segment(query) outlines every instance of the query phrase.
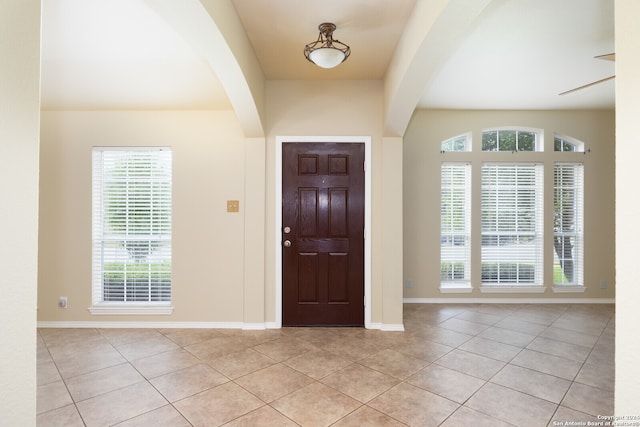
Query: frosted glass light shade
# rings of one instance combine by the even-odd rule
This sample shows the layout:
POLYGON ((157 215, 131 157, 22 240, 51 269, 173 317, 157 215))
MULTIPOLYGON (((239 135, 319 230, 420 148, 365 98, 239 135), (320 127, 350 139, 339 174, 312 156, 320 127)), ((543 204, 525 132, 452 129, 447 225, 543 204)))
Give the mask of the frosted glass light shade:
POLYGON ((329 47, 320 48, 310 52, 309 57, 310 60, 317 65, 322 68, 327 68, 325 69, 333 68, 343 62, 345 58, 345 54, 340 50, 335 48, 329 47))

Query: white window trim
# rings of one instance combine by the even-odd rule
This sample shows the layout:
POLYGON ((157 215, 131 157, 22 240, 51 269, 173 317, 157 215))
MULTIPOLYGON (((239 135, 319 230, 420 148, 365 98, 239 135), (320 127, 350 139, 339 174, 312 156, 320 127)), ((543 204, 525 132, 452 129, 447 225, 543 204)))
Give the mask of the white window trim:
POLYGON ((506 285, 482 285, 480 288, 481 293, 545 293, 547 288, 543 285, 531 286, 520 286, 516 285, 512 286, 506 285))
POLYGON ((89 307, 89 312, 93 315, 172 315, 174 308, 170 303, 130 303, 126 304, 118 303, 101 303, 89 307))
MULTIPOLYGON (((96 301, 94 293, 96 288, 92 278, 91 290, 92 288, 92 304, 88 309, 91 315, 172 315, 174 308, 171 301, 155 302, 114 302, 96 301)), ((107 147, 93 147, 92 152, 101 151, 162 151, 171 150, 171 147, 157 147, 151 146, 147 147, 131 146, 109 146, 107 147)), ((94 261, 92 254, 92 264, 94 261)), ((91 273, 93 278, 94 272, 91 273)), ((93 206, 92 208, 92 216, 93 214, 93 206)))
POLYGON ((552 288, 553 292, 556 293, 582 293, 586 292, 587 288, 585 286, 581 285, 562 285, 554 284, 552 288))
POLYGON ((473 288, 470 283, 456 282, 441 282, 439 289, 441 293, 445 294, 448 293, 473 293, 473 288))

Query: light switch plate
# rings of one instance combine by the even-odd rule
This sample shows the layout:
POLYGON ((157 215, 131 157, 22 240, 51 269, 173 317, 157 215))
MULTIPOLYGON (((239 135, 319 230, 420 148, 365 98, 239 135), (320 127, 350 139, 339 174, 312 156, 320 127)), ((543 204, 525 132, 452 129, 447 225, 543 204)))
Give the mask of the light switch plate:
POLYGON ((239 212, 239 201, 237 200, 227 200, 227 212, 239 212))

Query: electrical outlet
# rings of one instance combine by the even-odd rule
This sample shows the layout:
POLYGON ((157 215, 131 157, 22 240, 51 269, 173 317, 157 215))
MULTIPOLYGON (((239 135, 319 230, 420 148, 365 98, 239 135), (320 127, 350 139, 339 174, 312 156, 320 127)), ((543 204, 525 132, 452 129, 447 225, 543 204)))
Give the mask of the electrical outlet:
POLYGON ((412 280, 411 279, 407 279, 406 282, 406 288, 412 288, 413 286, 412 280))
POLYGON ((63 296, 59 298, 58 305, 59 308, 63 308, 66 309, 67 307, 68 301, 66 296, 63 296))
POLYGON ((607 281, 605 279, 601 279, 600 282, 600 289, 606 289, 607 287, 607 281))

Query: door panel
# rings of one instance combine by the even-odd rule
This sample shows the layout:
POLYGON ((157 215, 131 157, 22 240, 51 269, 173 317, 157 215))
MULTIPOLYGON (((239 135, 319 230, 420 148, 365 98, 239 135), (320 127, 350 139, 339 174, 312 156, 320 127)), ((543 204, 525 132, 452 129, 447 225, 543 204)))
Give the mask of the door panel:
POLYGON ((364 144, 344 143, 283 143, 283 224, 282 241, 291 243, 283 245, 283 325, 322 325, 363 326, 364 319, 364 144))

